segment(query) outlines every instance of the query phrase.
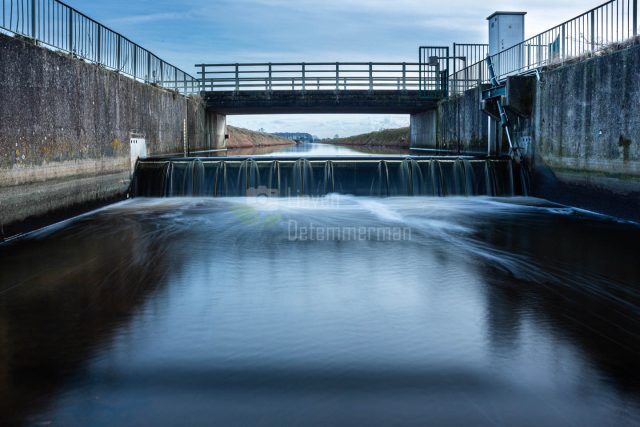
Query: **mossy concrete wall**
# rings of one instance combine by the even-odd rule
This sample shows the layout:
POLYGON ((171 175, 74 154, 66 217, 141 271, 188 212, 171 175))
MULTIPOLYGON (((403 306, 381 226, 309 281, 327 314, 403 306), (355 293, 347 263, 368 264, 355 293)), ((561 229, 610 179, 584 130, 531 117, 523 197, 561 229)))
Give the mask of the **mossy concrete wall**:
POLYGON ((181 153, 185 150, 184 125, 186 120, 187 145, 190 150, 205 149, 204 107, 198 99, 185 97, 173 92, 139 82, 67 55, 36 46, 27 41, 0 34, 0 238, 55 220, 71 212, 123 197, 129 187, 130 167, 129 141, 132 134, 139 134, 145 137, 149 154, 181 153))

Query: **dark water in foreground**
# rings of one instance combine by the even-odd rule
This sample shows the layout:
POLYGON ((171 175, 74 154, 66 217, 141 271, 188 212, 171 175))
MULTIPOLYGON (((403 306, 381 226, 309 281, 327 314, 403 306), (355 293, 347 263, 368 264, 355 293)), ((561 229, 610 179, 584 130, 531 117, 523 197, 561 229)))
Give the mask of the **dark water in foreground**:
POLYGON ((450 198, 360 198, 332 196, 318 199, 140 199, 118 204, 0 248, 0 424, 87 426, 122 425, 524 425, 636 425, 640 420, 640 263, 638 259, 639 227, 530 199, 450 198))

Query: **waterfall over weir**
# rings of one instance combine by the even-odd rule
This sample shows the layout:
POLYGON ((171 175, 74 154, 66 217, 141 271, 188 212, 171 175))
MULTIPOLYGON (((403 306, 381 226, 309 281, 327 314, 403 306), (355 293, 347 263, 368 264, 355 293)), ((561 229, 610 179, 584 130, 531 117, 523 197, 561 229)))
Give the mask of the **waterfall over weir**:
POLYGON ((208 196, 213 197, 254 196, 284 197, 291 196, 318 196, 333 193, 338 193, 362 196, 472 196, 476 195, 497 196, 527 195, 526 177, 520 167, 508 159, 478 159, 406 157, 372 158, 277 158, 255 157, 254 158, 176 159, 166 160, 150 159, 138 161, 131 189, 132 196, 149 197, 208 196))

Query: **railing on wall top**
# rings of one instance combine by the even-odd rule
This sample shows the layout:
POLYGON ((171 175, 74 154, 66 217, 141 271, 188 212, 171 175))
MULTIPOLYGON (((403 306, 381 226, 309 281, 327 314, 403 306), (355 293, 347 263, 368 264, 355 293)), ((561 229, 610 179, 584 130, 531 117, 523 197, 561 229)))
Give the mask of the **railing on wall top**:
MULTIPOLYGON (((576 17, 496 54, 491 57, 498 80, 514 74, 520 74, 536 70, 540 67, 563 63, 569 59, 596 52, 616 43, 624 42, 638 35, 638 0, 611 0, 576 17)), ((489 77, 486 58, 460 70, 449 76, 451 93, 458 94, 488 81, 489 77)))
POLYGON ((334 62, 330 63, 313 62, 309 63, 256 63, 234 64, 197 64, 202 91, 243 91, 247 90, 262 91, 289 90, 297 91, 332 90, 336 91, 349 90, 387 90, 412 91, 423 90, 429 95, 440 97, 444 89, 445 81, 434 66, 421 71, 419 63, 396 63, 334 62))
POLYGON ((0 29, 10 33, 21 35, 53 49, 67 52, 75 56, 119 72, 137 80, 175 90, 184 94, 197 93, 199 89, 198 82, 193 76, 162 60, 152 53, 59 0, 1 0, 0 21, 0 29))

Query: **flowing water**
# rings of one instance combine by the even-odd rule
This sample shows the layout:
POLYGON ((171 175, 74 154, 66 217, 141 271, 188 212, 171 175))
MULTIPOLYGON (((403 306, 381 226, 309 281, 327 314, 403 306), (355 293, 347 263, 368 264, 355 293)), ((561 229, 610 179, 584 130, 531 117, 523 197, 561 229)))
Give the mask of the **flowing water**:
POLYGON ((0 246, 0 425, 104 426, 201 425, 531 425, 638 425, 640 421, 640 265, 638 258, 639 226, 525 197, 362 197, 331 195, 323 197, 277 198, 139 198, 120 203, 0 246))
POLYGON ((466 195, 510 196, 527 194, 527 180, 523 170, 508 159, 465 159, 410 157, 369 157, 363 158, 354 157, 268 158, 253 157, 247 158, 207 159, 143 160, 138 165, 132 187, 132 195, 141 197, 207 196, 214 197, 241 196, 317 196, 335 193, 363 196, 389 196, 418 195, 445 196, 466 195))

